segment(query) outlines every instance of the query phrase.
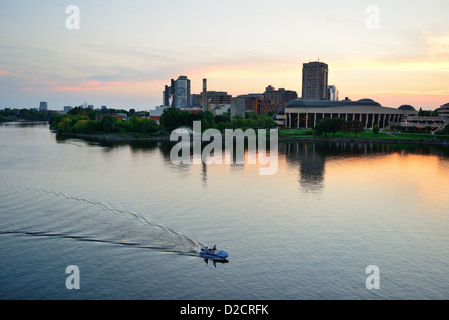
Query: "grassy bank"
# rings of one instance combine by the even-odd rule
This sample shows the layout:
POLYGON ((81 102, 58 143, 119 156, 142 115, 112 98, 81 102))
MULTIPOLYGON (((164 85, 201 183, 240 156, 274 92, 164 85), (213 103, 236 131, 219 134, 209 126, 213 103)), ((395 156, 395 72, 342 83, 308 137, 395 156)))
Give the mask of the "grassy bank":
POLYGON ((449 135, 438 135, 426 134, 410 133, 388 132, 379 132, 376 136, 371 130, 365 130, 365 132, 357 134, 357 135, 340 132, 335 133, 335 135, 330 134, 324 135, 315 135, 312 130, 279 130, 279 138, 306 138, 329 139, 329 140, 336 139, 355 139, 353 138, 362 139, 385 140, 399 140, 422 141, 420 140, 429 141, 449 141, 449 135))

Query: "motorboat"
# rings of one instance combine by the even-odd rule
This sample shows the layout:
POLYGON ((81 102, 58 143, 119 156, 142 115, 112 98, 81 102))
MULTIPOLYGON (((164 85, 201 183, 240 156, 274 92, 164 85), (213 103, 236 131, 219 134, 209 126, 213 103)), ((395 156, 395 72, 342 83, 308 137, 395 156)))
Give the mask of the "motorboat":
POLYGON ((207 248, 206 246, 206 248, 202 248, 199 254, 201 257, 214 260, 221 260, 226 259, 229 255, 226 251, 218 249, 207 248))

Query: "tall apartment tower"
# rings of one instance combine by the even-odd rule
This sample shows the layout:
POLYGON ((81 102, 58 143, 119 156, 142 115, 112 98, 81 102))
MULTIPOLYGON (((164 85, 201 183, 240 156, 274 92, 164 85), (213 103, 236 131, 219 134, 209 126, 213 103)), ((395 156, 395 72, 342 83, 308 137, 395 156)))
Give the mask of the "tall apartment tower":
POLYGON ((307 100, 327 100, 328 92, 328 64, 321 62, 311 62, 303 64, 302 95, 302 99, 307 100))
POLYGON ((165 106, 175 107, 179 109, 185 109, 190 107, 191 101, 191 80, 186 76, 179 76, 177 80, 171 80, 171 86, 166 85, 165 90, 163 94, 163 102, 165 106))

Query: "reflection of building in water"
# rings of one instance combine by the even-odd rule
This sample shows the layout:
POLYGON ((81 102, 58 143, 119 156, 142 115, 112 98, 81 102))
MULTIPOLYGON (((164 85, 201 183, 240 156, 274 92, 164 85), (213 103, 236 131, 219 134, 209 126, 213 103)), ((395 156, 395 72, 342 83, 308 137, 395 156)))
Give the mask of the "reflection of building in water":
POLYGON ((324 178, 325 162, 325 157, 315 151, 317 144, 306 144, 298 142, 279 143, 279 151, 285 154, 287 161, 291 163, 299 163, 300 178, 299 180, 301 187, 307 190, 314 190, 321 189, 324 178))
POLYGON ((398 153, 405 154, 409 153, 416 154, 438 154, 439 150, 442 154, 446 154, 446 148, 422 145, 420 146, 410 145, 380 144, 349 142, 335 142, 315 143, 289 142, 279 142, 279 152, 285 155, 286 161, 292 166, 299 165, 299 171, 300 175, 299 182, 302 189, 309 190, 320 190, 323 186, 325 175, 325 164, 326 160, 331 158, 335 159, 353 157, 369 157, 382 156, 394 153, 398 153))

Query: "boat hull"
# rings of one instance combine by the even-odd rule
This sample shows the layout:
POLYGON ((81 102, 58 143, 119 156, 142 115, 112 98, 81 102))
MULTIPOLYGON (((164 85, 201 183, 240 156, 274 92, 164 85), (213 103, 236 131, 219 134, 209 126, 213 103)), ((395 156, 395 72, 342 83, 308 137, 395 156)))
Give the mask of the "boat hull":
POLYGON ((201 257, 210 259, 221 260, 226 259, 229 255, 228 253, 222 250, 218 250, 213 253, 208 252, 204 251, 201 251, 199 254, 201 257))

